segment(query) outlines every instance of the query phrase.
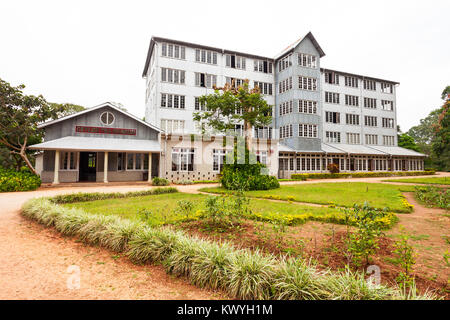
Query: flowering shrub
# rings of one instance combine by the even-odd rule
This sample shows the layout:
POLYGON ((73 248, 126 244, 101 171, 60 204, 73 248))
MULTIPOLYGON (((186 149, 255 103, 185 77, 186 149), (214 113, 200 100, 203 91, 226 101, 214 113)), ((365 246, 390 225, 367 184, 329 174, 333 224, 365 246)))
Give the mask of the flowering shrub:
POLYGON ((28 170, 22 170, 18 172, 17 171, 0 169, 0 192, 28 191, 37 189, 41 184, 40 177, 32 173, 28 170))
POLYGON ((330 171, 331 174, 334 174, 339 173, 339 167, 338 165, 334 163, 331 163, 327 165, 327 170, 330 171))
POLYGON ((401 171, 397 172, 357 172, 349 173, 345 172, 341 173, 314 173, 292 174, 291 179, 299 180, 314 179, 318 179, 341 178, 348 178, 371 177, 380 177, 403 176, 413 176, 430 175, 434 175, 436 171, 401 171))

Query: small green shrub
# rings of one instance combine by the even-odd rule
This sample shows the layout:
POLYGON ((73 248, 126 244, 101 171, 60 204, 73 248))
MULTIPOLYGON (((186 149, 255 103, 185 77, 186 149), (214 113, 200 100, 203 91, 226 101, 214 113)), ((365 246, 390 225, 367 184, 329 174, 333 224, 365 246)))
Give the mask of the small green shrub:
POLYGON ((442 208, 448 210, 450 209, 450 189, 445 189, 434 186, 427 186, 423 187, 415 186, 415 197, 426 205, 430 207, 435 207, 442 208))
POLYGON ((414 277, 415 276, 411 275, 412 268, 415 263, 416 254, 413 247, 408 242, 410 237, 402 226, 400 236, 400 240, 396 241, 394 245, 395 248, 394 253, 397 259, 396 260, 402 269, 398 276, 396 280, 402 290, 411 290, 414 281, 414 277))
POLYGON ((29 191, 34 190, 38 188, 41 184, 40 177, 34 174, 27 169, 19 171, 0 169, 0 192, 6 192, 29 191))
POLYGON ((170 184, 170 183, 167 179, 156 177, 155 176, 152 180, 152 185, 157 186, 166 186, 170 184))

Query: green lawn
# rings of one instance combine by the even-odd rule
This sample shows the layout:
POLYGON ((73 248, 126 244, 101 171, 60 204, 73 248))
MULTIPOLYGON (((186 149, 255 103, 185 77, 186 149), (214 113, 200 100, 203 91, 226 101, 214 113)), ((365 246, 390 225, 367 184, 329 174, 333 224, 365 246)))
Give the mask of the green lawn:
MULTIPOLYGON (((146 209, 152 212, 148 221, 152 225, 156 225, 169 224, 184 221, 186 217, 176 210, 178 206, 177 202, 180 200, 188 200, 194 202, 195 206, 193 210, 192 217, 198 216, 205 207, 204 200, 209 196, 200 194, 191 194, 178 192, 176 193, 117 199, 111 199, 86 202, 72 203, 62 205, 71 208, 81 208, 88 212, 97 214, 110 215, 116 215, 133 220, 139 220, 139 210, 146 209)), ((344 215, 342 211, 336 208, 316 207, 286 202, 279 202, 255 199, 250 199, 249 207, 251 210, 251 219, 269 220, 275 220, 281 217, 285 217, 290 225, 303 223, 309 220, 326 221, 337 223, 344 223, 344 215)))
POLYGON ((446 185, 450 185, 450 178, 446 177, 432 177, 428 178, 420 178, 400 179, 390 179, 384 180, 382 181, 391 182, 397 182, 417 184, 435 184, 446 185))
MULTIPOLYGON (((400 191, 414 191, 414 186, 405 186, 382 184, 354 182, 344 182, 340 183, 320 183, 308 184, 282 185, 279 189, 258 191, 250 191, 246 193, 249 197, 278 199, 321 204, 333 204, 344 207, 351 207, 354 203, 361 204, 367 201, 371 206, 382 209, 386 207, 395 212, 410 212, 411 208, 403 197, 400 191)), ((203 188, 199 191, 214 193, 227 193, 228 191, 219 187, 213 188, 203 188)))

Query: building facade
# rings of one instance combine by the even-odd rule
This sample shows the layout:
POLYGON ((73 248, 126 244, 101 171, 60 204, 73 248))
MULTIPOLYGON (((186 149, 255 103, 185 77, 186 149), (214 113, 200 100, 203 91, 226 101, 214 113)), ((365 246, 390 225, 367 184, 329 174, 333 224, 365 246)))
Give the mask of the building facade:
POLYGON ((214 92, 213 86, 222 87, 226 82, 239 85, 247 78, 251 87, 258 86, 269 104, 273 106, 273 122, 268 128, 254 128, 253 137, 267 139, 279 139, 277 176, 287 178, 298 172, 325 172, 329 163, 336 163, 342 171, 423 170, 423 154, 397 147, 396 92, 397 82, 368 76, 363 76, 321 67, 321 59, 326 55, 312 34, 308 33, 273 58, 152 36, 143 73, 146 83, 146 120, 169 134, 200 134, 200 125, 193 120, 193 113, 203 111, 205 106, 200 105, 197 98, 214 92))

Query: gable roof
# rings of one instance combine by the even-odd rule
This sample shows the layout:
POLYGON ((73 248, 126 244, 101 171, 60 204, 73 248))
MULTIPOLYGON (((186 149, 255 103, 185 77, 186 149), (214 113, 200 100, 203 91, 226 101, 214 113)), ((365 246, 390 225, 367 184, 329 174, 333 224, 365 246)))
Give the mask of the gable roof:
POLYGON ((79 112, 68 115, 57 119, 45 122, 39 125, 38 124, 38 128, 43 128, 75 117, 100 109, 104 107, 109 107, 125 115, 146 126, 159 132, 162 132, 162 130, 151 124, 147 122, 142 120, 130 113, 121 109, 113 102, 105 102, 105 103, 89 108, 86 109, 79 112))
POLYGON ((321 58, 326 55, 311 32, 308 32, 305 36, 300 38, 280 52, 275 58, 275 60, 279 59, 289 53, 293 51, 297 45, 301 43, 304 39, 308 38, 313 44, 317 51, 319 52, 320 58, 321 58))

